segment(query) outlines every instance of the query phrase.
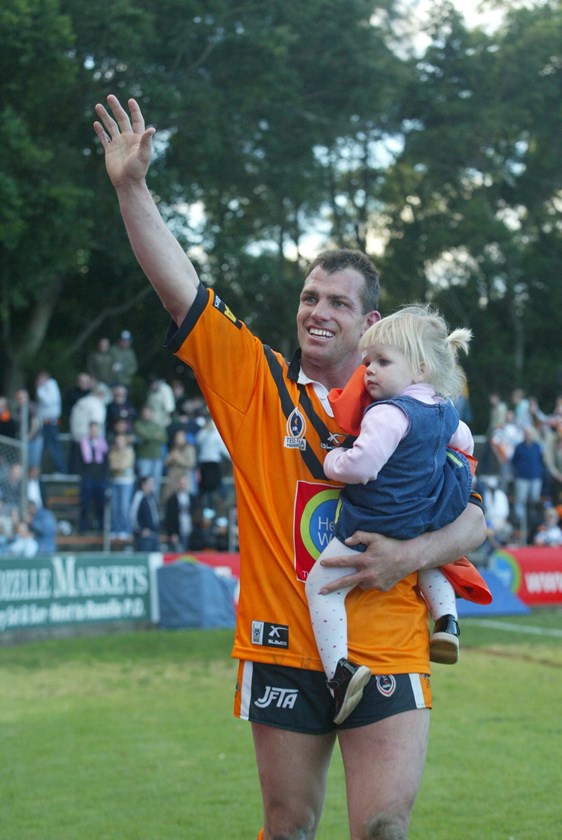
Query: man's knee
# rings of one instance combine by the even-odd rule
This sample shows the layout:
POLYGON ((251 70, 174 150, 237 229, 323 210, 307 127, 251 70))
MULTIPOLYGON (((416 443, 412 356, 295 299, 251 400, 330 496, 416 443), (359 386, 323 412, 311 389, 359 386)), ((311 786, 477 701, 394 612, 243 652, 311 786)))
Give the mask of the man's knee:
POLYGON ((295 813, 292 809, 288 810, 286 805, 274 809, 270 812, 266 821, 266 827, 264 831, 264 839, 271 840, 311 840, 315 837, 318 824, 318 816, 310 809, 306 809, 307 813, 295 813))
POLYGON ((373 817, 369 818, 365 826, 364 840, 407 840, 409 823, 409 818, 400 815, 380 813, 373 817))

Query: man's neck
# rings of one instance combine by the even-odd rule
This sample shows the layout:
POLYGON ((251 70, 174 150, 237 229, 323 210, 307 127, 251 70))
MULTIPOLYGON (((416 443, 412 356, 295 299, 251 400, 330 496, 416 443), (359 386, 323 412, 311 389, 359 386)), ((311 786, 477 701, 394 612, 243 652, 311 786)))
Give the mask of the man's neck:
POLYGON ((360 357, 350 357, 350 360, 333 367, 320 364, 314 364, 309 360, 301 359, 301 366, 303 371, 307 377, 322 384, 329 390, 333 388, 343 388, 349 380, 352 374, 360 363, 360 357))

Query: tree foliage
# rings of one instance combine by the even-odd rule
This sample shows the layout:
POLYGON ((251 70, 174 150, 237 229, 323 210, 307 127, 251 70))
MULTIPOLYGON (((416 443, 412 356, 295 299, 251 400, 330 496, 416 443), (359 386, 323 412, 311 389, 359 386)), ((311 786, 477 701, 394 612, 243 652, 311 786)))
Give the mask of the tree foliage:
POLYGON ((561 328, 559 120, 562 12, 557 0, 507 10, 503 25, 494 33, 468 28, 449 3, 435 4, 427 31, 428 45, 421 55, 404 49, 409 6, 389 0, 263 0, 247 3, 212 0, 102 0, 93 6, 81 0, 5 0, 1 10, 0 143, 0 344, 3 360, 0 393, 30 379, 45 359, 66 385, 83 365, 86 352, 100 334, 115 336, 124 323, 134 331, 142 368, 173 365, 160 350, 167 320, 132 256, 91 127, 94 103, 110 92, 137 97, 157 132, 157 153, 148 180, 163 213, 209 283, 216 283, 231 305, 269 342, 288 353, 294 340, 294 311, 309 244, 359 247, 374 255, 383 269, 383 312, 412 299, 435 299, 453 325, 471 326, 476 338, 466 364, 479 423, 483 425, 487 391, 522 385, 550 404, 559 386, 559 336, 561 328))

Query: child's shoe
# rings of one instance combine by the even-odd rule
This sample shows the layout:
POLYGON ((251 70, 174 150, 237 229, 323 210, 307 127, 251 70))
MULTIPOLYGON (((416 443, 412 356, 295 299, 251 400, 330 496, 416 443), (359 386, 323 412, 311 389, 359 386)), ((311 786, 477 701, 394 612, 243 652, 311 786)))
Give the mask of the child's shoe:
POLYGON ((459 644, 460 628, 457 620, 453 615, 447 614, 438 619, 435 623, 433 632, 430 642, 430 661, 443 664, 454 664, 458 661, 459 653, 459 644))
POLYGON ((349 716, 361 700, 364 688, 371 677, 371 670, 365 666, 359 666, 342 657, 338 662, 334 677, 327 683, 334 697, 336 711, 334 722, 339 725, 349 716))

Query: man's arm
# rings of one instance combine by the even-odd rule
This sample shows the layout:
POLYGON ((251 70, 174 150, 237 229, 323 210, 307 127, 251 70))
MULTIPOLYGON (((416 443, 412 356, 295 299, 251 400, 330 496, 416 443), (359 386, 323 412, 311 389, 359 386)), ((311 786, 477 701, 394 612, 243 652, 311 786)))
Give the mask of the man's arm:
POLYGON ((350 546, 360 543, 367 545, 366 551, 350 557, 331 558, 321 561, 323 566, 343 568, 353 567, 357 572, 339 579, 320 590, 323 595, 342 587, 357 586, 364 590, 374 588, 386 592, 410 573, 441 566, 453 561, 479 547, 486 538, 486 524, 483 510, 477 504, 469 504, 462 514, 453 522, 437 531, 426 532, 411 540, 399 540, 376 534, 357 532, 345 542, 350 546))
POLYGON ((193 265, 162 219, 146 183, 146 176, 152 157, 152 138, 155 128, 145 128, 145 121, 139 106, 133 98, 128 101, 130 116, 123 108, 115 96, 109 95, 108 101, 113 117, 102 104, 96 104, 95 110, 99 120, 94 122, 94 130, 104 149, 107 172, 116 191, 123 219, 135 256, 169 314, 178 326, 182 322, 194 300, 199 283, 199 279, 193 265))

